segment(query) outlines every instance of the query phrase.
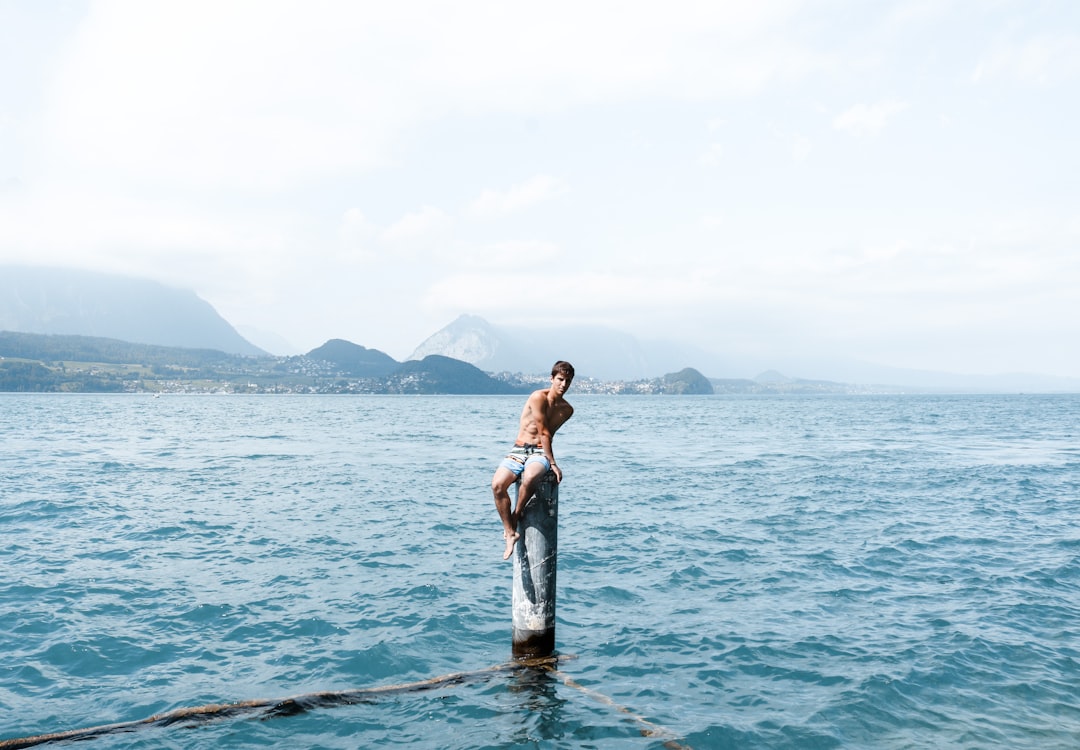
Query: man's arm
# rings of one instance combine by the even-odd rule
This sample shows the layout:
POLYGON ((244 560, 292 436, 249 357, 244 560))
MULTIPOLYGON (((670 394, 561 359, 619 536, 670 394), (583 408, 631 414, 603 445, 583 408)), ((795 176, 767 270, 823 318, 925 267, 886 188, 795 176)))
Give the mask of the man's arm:
POLYGON ((540 447, 549 462, 558 482, 561 482, 562 476, 561 469, 557 466, 553 452, 552 443, 553 436, 548 423, 548 403, 546 395, 542 390, 533 394, 530 398, 537 428, 540 447))

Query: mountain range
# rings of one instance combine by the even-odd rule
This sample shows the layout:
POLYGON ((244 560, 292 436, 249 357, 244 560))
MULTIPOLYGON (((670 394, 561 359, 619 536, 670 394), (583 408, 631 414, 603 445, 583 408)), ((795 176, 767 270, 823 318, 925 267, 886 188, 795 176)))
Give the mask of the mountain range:
MULTIPOLYGON (((218 350, 171 347, 68 334, 41 334, 0 331, 0 392, 250 393, 391 394, 458 394, 497 395, 529 392, 536 385, 494 378, 470 364, 440 355, 429 355, 421 361, 396 362, 386 354, 341 340, 333 340, 305 355, 283 357, 228 354, 218 350)), ((689 393, 695 385, 684 373, 663 392, 689 393)))
POLYGON ((986 375, 958 374, 888 367, 848 358, 779 357, 765 372, 753 370, 751 365, 687 345, 669 341, 641 341, 626 332, 597 327, 552 328, 531 327, 525 339, 514 330, 494 325, 475 315, 463 315, 421 343, 409 358, 419 359, 434 353, 454 357, 490 372, 544 373, 556 359, 571 360, 579 374, 603 380, 631 380, 660 377, 676 368, 690 366, 714 379, 748 379, 765 382, 779 378, 789 382, 876 385, 891 389, 964 392, 1080 392, 1080 379, 1025 373, 986 375), (777 370, 801 375, 797 378, 778 374, 777 370))
MULTIPOLYGON (((519 329, 495 325, 476 315, 463 315, 421 342, 408 359, 421 361, 432 355, 460 360, 486 372, 544 375, 559 358, 573 362, 580 376, 606 381, 656 378, 689 366, 713 379, 750 378, 762 370, 774 369, 820 381, 896 386, 913 389, 966 391, 1080 391, 1080 379, 1031 374, 965 375, 885 367, 851 359, 834 358, 814 360, 781 357, 761 368, 698 347, 667 340, 641 340, 628 332, 597 326, 550 328, 530 326, 523 336, 519 329)), ((218 350, 232 355, 263 356, 267 353, 244 337, 209 304, 192 291, 174 288, 148 280, 80 270, 4 265, 0 267, 0 330, 44 334, 72 334, 163 346, 218 350)), ((360 347, 363 352, 350 351, 347 356, 359 356, 373 372, 393 361, 387 355, 360 347)), ((335 356, 344 343, 333 339, 319 348, 335 356)))

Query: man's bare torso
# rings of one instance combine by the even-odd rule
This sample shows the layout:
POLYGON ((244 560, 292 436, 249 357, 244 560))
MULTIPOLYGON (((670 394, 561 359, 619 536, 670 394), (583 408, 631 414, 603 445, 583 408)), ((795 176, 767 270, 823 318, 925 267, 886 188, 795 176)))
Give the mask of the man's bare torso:
POLYGON ((569 403, 560 398, 551 403, 550 395, 551 389, 542 389, 534 392, 526 402, 521 415, 517 443, 537 445, 540 443, 540 432, 541 424, 545 425, 552 436, 572 415, 573 409, 569 403))

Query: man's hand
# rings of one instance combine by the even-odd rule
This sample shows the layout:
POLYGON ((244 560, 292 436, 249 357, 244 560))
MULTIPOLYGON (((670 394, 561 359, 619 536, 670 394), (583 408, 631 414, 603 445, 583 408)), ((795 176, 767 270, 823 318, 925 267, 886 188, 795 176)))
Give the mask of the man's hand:
POLYGON ((551 464, 551 470, 556 474, 557 483, 561 483, 562 479, 562 473, 560 468, 555 464, 551 464))

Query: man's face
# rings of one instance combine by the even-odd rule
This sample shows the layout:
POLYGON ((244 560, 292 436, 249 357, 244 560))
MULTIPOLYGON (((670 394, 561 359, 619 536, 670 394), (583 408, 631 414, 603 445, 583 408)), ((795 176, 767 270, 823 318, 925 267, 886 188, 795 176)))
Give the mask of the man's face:
POLYGON ((565 374, 558 372, 552 376, 552 386, 558 394, 562 395, 568 390, 572 382, 572 378, 568 378, 565 374))

